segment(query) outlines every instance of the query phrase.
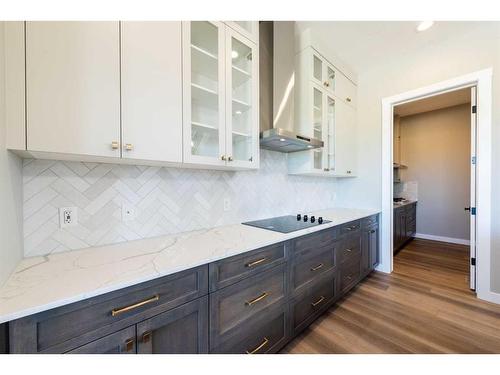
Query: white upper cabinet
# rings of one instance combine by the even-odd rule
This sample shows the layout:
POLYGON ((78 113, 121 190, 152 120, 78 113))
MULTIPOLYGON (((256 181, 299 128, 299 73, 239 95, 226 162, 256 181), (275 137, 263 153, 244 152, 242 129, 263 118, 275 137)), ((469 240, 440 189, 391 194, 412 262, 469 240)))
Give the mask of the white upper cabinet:
POLYGON ((258 168, 258 71, 257 46, 243 37, 221 22, 194 21, 192 22, 183 22, 183 59, 184 133, 184 163, 201 165, 209 165, 240 168, 258 168))
POLYGON ((297 54, 295 62, 296 74, 295 97, 295 131, 302 135, 322 140, 325 145, 321 148, 292 153, 288 155, 289 174, 295 174, 336 177, 351 177, 355 175, 356 157, 356 115, 355 111, 356 99, 356 86, 341 72, 315 49, 309 46, 297 54))
POLYGON ((165 162, 182 162, 182 79, 181 22, 151 22, 121 22, 121 84, 122 106, 122 157, 127 159, 146 160, 165 162))
POLYGON ((245 37, 254 43, 258 45, 259 33, 259 21, 226 21, 225 23, 245 37))
POLYGON ((86 22, 26 22, 26 80, 27 150, 32 151, 87 155, 103 157, 120 157, 120 65, 119 22, 86 22))

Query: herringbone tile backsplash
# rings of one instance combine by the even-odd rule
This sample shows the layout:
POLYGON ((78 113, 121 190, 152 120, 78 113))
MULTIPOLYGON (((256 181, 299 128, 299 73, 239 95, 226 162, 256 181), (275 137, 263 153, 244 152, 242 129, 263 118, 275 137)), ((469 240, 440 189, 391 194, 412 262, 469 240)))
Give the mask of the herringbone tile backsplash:
POLYGON ((334 203, 335 179, 312 177, 291 176, 287 174, 286 154, 261 150, 261 168, 257 171, 230 172, 77 162, 41 160, 25 160, 23 168, 24 200, 24 256, 32 256, 138 239, 235 223, 268 217, 332 207, 334 203), (78 226, 59 229, 58 207, 78 206, 78 226), (121 207, 124 202, 135 208, 135 220, 125 222, 121 221, 121 207), (231 199, 231 211, 223 211, 223 201, 226 196, 231 199))

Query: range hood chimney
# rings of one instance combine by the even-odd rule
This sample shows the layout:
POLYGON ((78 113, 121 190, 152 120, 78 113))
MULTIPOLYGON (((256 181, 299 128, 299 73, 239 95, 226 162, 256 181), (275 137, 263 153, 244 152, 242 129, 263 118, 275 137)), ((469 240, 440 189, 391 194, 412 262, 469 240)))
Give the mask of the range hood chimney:
POLYGON ((295 133, 293 129, 293 123, 288 123, 286 128, 278 126, 285 122, 283 118, 286 111, 292 112, 287 119, 293 119, 294 47, 294 31, 293 22, 281 22, 279 25, 272 21, 260 21, 259 26, 259 65, 260 87, 260 148, 289 153, 323 147, 323 141, 295 133), (283 38, 279 38, 279 43, 280 52, 289 57, 280 59, 280 54, 276 52, 274 46, 276 41, 275 32, 275 25, 283 29, 283 38), (281 77, 285 66, 289 66, 290 76, 281 77), (275 99, 281 100, 276 104, 275 99))

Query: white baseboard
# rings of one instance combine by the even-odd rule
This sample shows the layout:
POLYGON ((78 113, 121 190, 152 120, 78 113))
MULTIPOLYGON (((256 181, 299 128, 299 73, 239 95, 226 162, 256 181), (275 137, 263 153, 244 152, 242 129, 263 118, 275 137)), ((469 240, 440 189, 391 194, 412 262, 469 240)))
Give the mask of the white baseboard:
POLYGON ((496 293, 491 291, 488 291, 484 293, 479 292, 477 295, 478 298, 482 300, 483 300, 497 304, 500 304, 500 293, 496 293))
POLYGON ((469 240, 456 238, 447 237, 432 235, 417 233, 416 232, 415 237, 416 238, 431 240, 450 243, 465 245, 470 245, 470 241, 469 240))

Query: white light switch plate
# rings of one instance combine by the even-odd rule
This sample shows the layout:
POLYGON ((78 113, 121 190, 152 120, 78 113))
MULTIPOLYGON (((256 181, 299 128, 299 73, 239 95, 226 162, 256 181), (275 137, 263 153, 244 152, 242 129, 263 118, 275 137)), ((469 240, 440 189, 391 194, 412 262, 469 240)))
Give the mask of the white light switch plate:
POLYGON ((62 228, 68 227, 75 226, 78 224, 78 208, 76 207, 62 207, 60 208, 59 209, 59 227, 62 228))

